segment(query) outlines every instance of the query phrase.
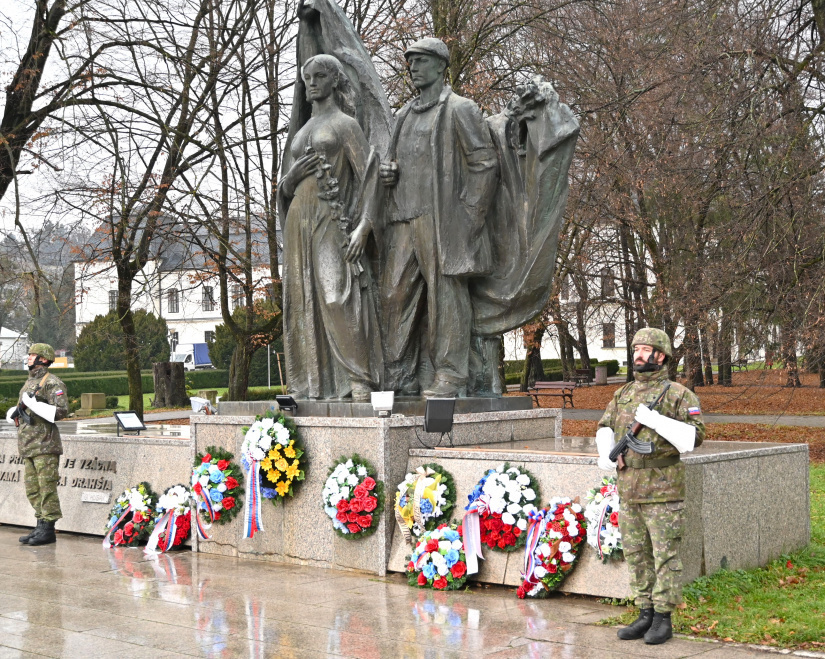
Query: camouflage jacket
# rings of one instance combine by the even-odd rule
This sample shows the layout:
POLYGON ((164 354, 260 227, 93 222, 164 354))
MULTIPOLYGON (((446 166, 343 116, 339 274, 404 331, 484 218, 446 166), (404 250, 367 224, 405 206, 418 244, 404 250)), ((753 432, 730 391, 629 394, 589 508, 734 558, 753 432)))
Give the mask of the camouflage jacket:
MULTIPOLYGON (((621 500, 627 503, 646 503, 679 501, 685 499, 685 465, 681 462, 669 466, 637 469, 629 467, 618 472, 617 485, 621 500)), ((650 405, 660 394, 668 381, 666 368, 656 372, 634 373, 635 381, 627 384, 617 390, 599 423, 599 427, 609 427, 614 431, 618 443, 633 423, 636 410, 639 404, 650 405)), ((670 381, 670 388, 664 398, 654 410, 663 415, 696 426, 696 447, 701 444, 706 434, 698 397, 685 387, 670 381)), ((638 440, 653 442, 654 452, 646 457, 628 449, 627 457, 657 459, 680 455, 678 450, 665 439, 649 428, 643 427, 637 435, 638 440)))
MULTIPOLYGON (((62 454, 63 450, 59 429, 55 423, 51 423, 31 412, 31 425, 25 423, 21 417, 18 429, 18 447, 19 455, 24 458, 30 458, 45 454, 62 454)), ((59 420, 66 417, 68 413, 68 398, 65 385, 59 378, 48 372, 45 366, 41 366, 31 371, 27 380, 20 392, 17 403, 21 401, 24 393, 32 393, 40 383, 44 376, 48 375, 42 387, 35 396, 36 400, 45 402, 57 407, 55 419, 59 420)))

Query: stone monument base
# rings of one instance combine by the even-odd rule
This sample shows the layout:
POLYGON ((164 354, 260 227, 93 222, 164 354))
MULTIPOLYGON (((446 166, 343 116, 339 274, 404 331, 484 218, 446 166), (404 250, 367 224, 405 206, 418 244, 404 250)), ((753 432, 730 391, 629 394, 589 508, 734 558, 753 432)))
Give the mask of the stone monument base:
MULTIPOLYGON (((332 568, 358 570, 385 575, 395 526, 392 504, 393 491, 406 473, 411 448, 431 446, 443 438, 423 431, 421 417, 311 417, 297 416, 295 421, 307 450, 306 480, 300 484, 294 497, 282 504, 275 505, 267 499, 262 502, 263 530, 252 539, 242 539, 242 515, 238 515, 230 524, 212 526, 210 541, 198 542, 194 548, 203 552, 332 568), (387 502, 376 533, 363 540, 348 540, 337 535, 322 508, 322 492, 329 468, 336 458, 357 453, 373 465, 386 488, 387 502)), ((456 415, 452 437, 455 446, 479 446, 490 442, 513 441, 520 442, 558 437, 561 430, 561 411, 554 408, 505 412, 489 412, 456 415)), ((255 417, 216 416, 192 416, 191 435, 195 451, 204 451, 207 446, 218 446, 239 456, 243 436, 242 427, 250 425, 255 417)))
MULTIPOLYGON (((684 457, 686 469, 686 495, 682 557, 686 582, 722 569, 744 569, 762 566, 785 553, 805 547, 810 540, 809 465, 807 445, 711 441, 684 457)), ((511 442, 489 445, 476 449, 411 449, 406 471, 411 471, 424 463, 438 462, 454 477, 459 495, 456 516, 462 515, 466 497, 487 469, 506 461, 530 471, 539 482, 543 504, 555 496, 579 497, 584 506, 587 490, 599 485, 605 473, 596 466, 596 446, 591 438, 511 442)), ((624 598, 630 595, 626 562, 618 561, 602 564, 595 549, 585 545, 571 574, 562 584, 560 591, 606 597, 624 598)), ((523 551, 504 553, 485 548, 477 579, 483 582, 518 586, 523 565, 523 551)), ((412 547, 405 544, 401 533, 395 531, 388 570, 403 573, 412 547)))

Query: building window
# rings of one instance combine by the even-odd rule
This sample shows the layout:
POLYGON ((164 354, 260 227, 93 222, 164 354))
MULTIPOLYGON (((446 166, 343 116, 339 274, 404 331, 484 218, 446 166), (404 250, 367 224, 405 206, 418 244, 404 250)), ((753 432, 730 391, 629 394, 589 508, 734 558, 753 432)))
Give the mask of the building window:
POLYGON ((170 330, 169 335, 169 340, 172 353, 175 351, 177 346, 179 342, 179 336, 177 331, 170 330))
POLYGON ((245 306, 245 296, 242 290, 242 288, 239 284, 235 284, 232 288, 232 310, 245 306))
POLYGON ((602 340, 603 344, 602 348, 615 348, 615 323, 604 323, 602 326, 603 339, 602 340))
POLYGON ((107 293, 109 293, 109 311, 116 310, 117 304, 118 292, 115 290, 111 290, 107 293))
POLYGON ((205 331, 204 334, 204 339, 206 343, 209 343, 214 342, 215 338, 215 331, 205 331))
POLYGON ((601 271, 600 275, 601 279, 601 294, 602 298, 607 298, 614 297, 615 293, 615 284, 612 272, 609 268, 605 267, 601 271))
POLYGON ((167 312, 171 314, 179 313, 179 291, 176 289, 170 289, 167 293, 167 312))
POLYGON ((202 311, 214 311, 215 304, 214 299, 214 290, 212 286, 203 286, 202 293, 202 311))

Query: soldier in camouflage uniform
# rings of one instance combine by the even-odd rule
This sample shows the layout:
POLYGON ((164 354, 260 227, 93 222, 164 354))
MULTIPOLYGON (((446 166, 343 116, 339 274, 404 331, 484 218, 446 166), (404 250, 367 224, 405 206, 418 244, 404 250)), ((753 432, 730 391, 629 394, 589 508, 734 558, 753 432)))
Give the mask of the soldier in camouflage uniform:
POLYGON ((666 363, 672 356, 671 342, 663 330, 643 328, 633 337, 634 359, 634 381, 618 389, 600 421, 596 439, 599 455, 599 467, 610 470, 617 466, 609 460, 610 450, 636 420, 644 426, 637 435, 637 440, 654 443, 651 455, 643 455, 629 449, 624 457, 625 467, 617 472, 617 482, 621 503, 620 523, 624 552, 630 574, 631 593, 640 611, 639 619, 617 633, 620 639, 629 640, 643 638, 649 644, 663 643, 672 637, 671 613, 681 601, 682 567, 679 551, 682 535, 685 488, 685 468, 679 454, 691 450, 702 443, 705 433, 699 401, 695 394, 680 384, 669 381, 666 363), (648 408, 668 385, 667 392, 653 411, 648 408))
POLYGON ((54 421, 64 418, 68 412, 68 399, 64 382, 46 370, 56 358, 51 345, 40 343, 31 346, 28 359, 29 377, 21 390, 17 408, 10 409, 7 420, 15 422, 18 427, 18 451, 24 462, 25 487, 27 496, 35 512, 38 524, 32 532, 19 538, 21 543, 36 546, 55 542, 54 523, 62 517, 57 490, 59 458, 63 451, 59 429, 54 421), (28 416, 28 423, 20 410, 28 416))

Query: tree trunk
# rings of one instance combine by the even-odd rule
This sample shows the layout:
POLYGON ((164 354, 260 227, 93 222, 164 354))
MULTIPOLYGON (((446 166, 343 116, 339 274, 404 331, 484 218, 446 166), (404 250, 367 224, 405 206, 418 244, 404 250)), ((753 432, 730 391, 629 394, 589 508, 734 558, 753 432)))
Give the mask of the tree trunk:
POLYGON ((695 391, 695 387, 704 385, 704 380, 702 374, 701 354, 699 345, 698 328, 696 324, 692 322, 686 323, 684 341, 684 352, 686 385, 691 391, 695 391))
POLYGON ((246 342, 238 342, 232 356, 229 372, 229 384, 228 399, 234 401, 241 401, 246 400, 248 386, 250 365, 253 352, 252 347, 246 342))
POLYGON ((124 337, 124 348, 129 394, 129 409, 134 411, 142 421, 144 410, 139 348, 133 314, 130 308, 131 300, 131 286, 133 278, 132 273, 118 268, 118 295, 117 306, 119 321, 124 337))
POLYGON ((538 381, 544 380, 545 376, 541 359, 541 345, 543 337, 545 333, 545 327, 543 323, 530 323, 522 327, 524 345, 526 352, 522 374, 520 390, 524 393, 538 381))
POLYGON ((708 325, 705 325, 703 330, 700 335, 702 359, 704 364, 704 383, 709 386, 714 384, 711 355, 709 343, 710 343, 709 338, 710 334, 708 325))
POLYGON ((153 407, 157 408, 168 407, 182 407, 187 405, 187 401, 184 364, 180 362, 161 362, 153 364, 154 396, 154 402, 153 407))
POLYGON ((792 328, 786 327, 782 327, 781 342, 782 358, 787 374, 786 387, 801 387, 801 382, 799 377, 796 345, 796 333, 792 328))
POLYGON ((584 314, 584 307, 587 302, 586 299, 580 299, 577 309, 576 320, 578 337, 577 348, 579 353, 581 364, 581 368, 590 370, 591 366, 587 343, 586 324, 584 314))
POLYGON ((732 386, 732 327, 729 315, 724 313, 721 319, 718 346, 718 352, 717 359, 719 372, 718 377, 719 384, 726 386, 732 386))

